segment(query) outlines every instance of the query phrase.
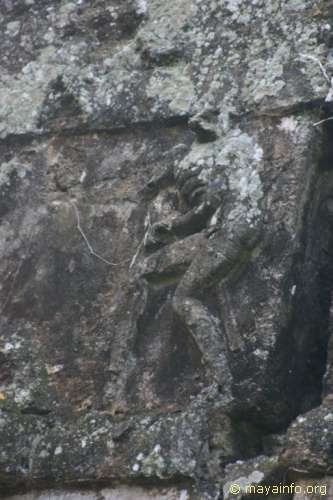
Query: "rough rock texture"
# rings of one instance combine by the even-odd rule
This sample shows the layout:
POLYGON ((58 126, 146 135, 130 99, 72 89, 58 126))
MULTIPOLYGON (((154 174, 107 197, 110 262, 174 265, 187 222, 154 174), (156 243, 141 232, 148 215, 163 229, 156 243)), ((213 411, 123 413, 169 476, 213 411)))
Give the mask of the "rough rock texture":
POLYGON ((293 500, 307 500, 312 499, 316 500, 324 498, 332 498, 333 494, 333 487, 332 478, 326 477, 320 480, 315 482, 310 480, 305 480, 299 481, 299 483, 295 485, 296 492, 293 500))
POLYGON ((141 500, 188 500, 189 498, 187 490, 182 490, 174 488, 163 488, 159 489, 155 488, 145 488, 139 487, 121 486, 121 487, 97 489, 94 492, 93 490, 79 491, 47 490, 43 492, 34 492, 11 497, 12 500, 132 500, 133 498, 137 498, 141 500))
MULTIPOLYGON (((332 121, 318 122, 332 116, 333 86, 333 2, 325 0, 79 0, 2 0, 0 4, 0 351, 0 498, 73 500, 156 499, 202 500, 246 498, 248 486, 309 483, 331 485, 333 472, 333 306, 333 176, 332 121)), ((295 500, 308 497, 292 490, 295 500)))

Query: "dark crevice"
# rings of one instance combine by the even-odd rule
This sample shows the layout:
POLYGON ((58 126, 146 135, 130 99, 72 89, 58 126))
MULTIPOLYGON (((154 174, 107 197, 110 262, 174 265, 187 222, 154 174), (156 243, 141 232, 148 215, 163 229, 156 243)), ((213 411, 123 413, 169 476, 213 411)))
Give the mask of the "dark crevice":
POLYGON ((57 129, 37 132, 33 133, 17 134, 9 134, 4 138, 0 138, 0 144, 14 143, 18 140, 24 141, 24 143, 28 143, 34 140, 49 139, 55 137, 61 138, 62 137, 81 137, 96 134, 125 135, 138 131, 147 132, 153 130, 161 130, 176 127, 181 127, 188 128, 188 123, 190 116, 186 114, 181 116, 174 116, 166 118, 159 118, 149 121, 141 121, 128 123, 124 122, 121 126, 115 127, 96 127, 96 128, 83 125, 81 127, 69 128, 64 128, 60 131, 57 129))
MULTIPOLYGON (((165 128, 182 127, 189 128, 189 122, 193 116, 187 113, 183 115, 177 115, 166 118, 155 118, 151 120, 141 120, 137 122, 128 122, 124 121, 121 125, 113 127, 103 126, 96 127, 86 124, 82 124, 77 127, 65 127, 60 131, 57 129, 49 129, 44 131, 19 134, 9 134, 4 138, 0 138, 0 143, 10 143, 19 140, 30 142, 34 140, 47 139, 54 137, 79 137, 94 134, 100 134, 125 135, 132 132, 139 131, 162 130, 165 128)), ((238 114, 229 114, 235 123, 239 123, 243 120, 250 120, 254 118, 266 117, 283 117, 315 110, 321 110, 318 114, 318 120, 333 117, 333 109, 332 105, 325 103, 323 98, 319 98, 310 101, 289 106, 268 110, 250 111, 238 114)))
POLYGON ((163 287, 173 285, 179 282, 182 277, 186 271, 189 265, 183 265, 179 264, 175 269, 171 270, 171 269, 163 273, 155 272, 147 274, 145 276, 146 281, 151 285, 158 287, 163 287))
MULTIPOLYGON (((0 144, 14 143, 18 140, 29 142, 34 140, 47 139, 55 137, 78 137, 96 134, 126 135, 133 132, 138 131, 162 130, 165 128, 182 127, 192 129, 189 125, 189 122, 194 116, 188 113, 187 114, 171 116, 166 118, 158 117, 151 120, 142 120, 135 122, 128 122, 124 121, 121 125, 113 127, 105 126, 100 126, 94 127, 85 123, 74 127, 65 127, 60 131, 57 129, 42 130, 34 132, 18 134, 9 134, 4 138, 0 138, 0 144)), ((333 116, 333 108, 331 104, 325 103, 323 98, 318 98, 310 101, 289 106, 269 110, 249 111, 238 114, 231 113, 230 115, 235 124, 245 120, 249 120, 262 117, 283 117, 315 110, 321 110, 318 114, 318 121, 333 116)))
MULTIPOLYGON (((323 387, 323 379, 326 371, 328 343, 330 332, 330 316, 331 297, 333 289, 333 122, 328 121, 323 124, 323 136, 321 144, 318 149, 319 160, 317 181, 307 211, 302 244, 304 248, 304 257, 298 256, 295 261, 293 268, 298 277, 298 292, 295 301, 295 312, 291 330, 293 334, 294 351, 294 371, 297 375, 294 381, 294 389, 299 394, 295 417, 321 404, 323 387)), ((331 116, 333 112, 328 108, 323 118, 331 116)))
POLYGON ((293 266, 295 277, 298 281, 294 317, 289 330, 292 334, 293 343, 294 371, 296 375, 292 385, 291 398, 293 398, 293 388, 298 394, 295 417, 319 405, 322 400, 323 380, 326 370, 328 342, 330 333, 330 316, 331 297, 333 289, 333 122, 327 121, 324 125, 323 137, 319 153, 318 177, 307 211, 302 244, 304 249, 304 256, 297 256, 293 266))
POLYGON ((325 98, 316 98, 318 99, 313 99, 303 102, 297 102, 294 104, 273 108, 261 109, 259 107, 258 111, 249 110, 238 114, 230 113, 230 117, 234 120, 234 124, 239 123, 240 120, 244 119, 249 121, 255 118, 272 117, 280 118, 293 115, 302 114, 308 112, 315 111, 318 116, 318 121, 327 117, 333 115, 333 111, 332 104, 325 103, 325 98))
POLYGON ((36 406, 31 405, 21 410, 21 414, 25 415, 29 415, 44 416, 50 415, 51 411, 50 409, 36 407, 36 406))

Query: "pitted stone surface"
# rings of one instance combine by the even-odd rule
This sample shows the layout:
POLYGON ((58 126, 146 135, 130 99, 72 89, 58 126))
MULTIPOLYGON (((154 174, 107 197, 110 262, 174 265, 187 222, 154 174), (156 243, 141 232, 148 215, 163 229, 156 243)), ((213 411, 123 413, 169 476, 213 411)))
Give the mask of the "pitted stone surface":
POLYGON ((0 408, 0 495, 20 494, 20 499, 65 498, 135 498, 218 500, 234 478, 256 478, 257 484, 300 475, 332 475, 329 417, 332 391, 332 305, 333 272, 332 77, 333 4, 325 0, 95 0, 2 0, 0 7, 0 408))
POLYGON ((87 491, 76 492, 54 491, 51 490, 43 492, 12 496, 10 500, 134 500, 138 499, 143 500, 191 500, 187 490, 165 489, 158 490, 156 489, 146 490, 139 487, 118 487, 120 488, 108 489, 104 489, 97 492, 87 491))

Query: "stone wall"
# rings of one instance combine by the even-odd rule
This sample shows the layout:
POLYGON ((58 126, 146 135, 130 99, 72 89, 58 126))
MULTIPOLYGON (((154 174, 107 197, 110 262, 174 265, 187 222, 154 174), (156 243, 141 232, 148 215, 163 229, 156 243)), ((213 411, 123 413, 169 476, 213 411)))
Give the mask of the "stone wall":
POLYGON ((278 485, 320 480, 331 484, 333 471, 332 293, 333 283, 333 152, 332 147, 333 3, 326 0, 82 0, 2 0, 0 7, 0 314, 0 496, 17 500, 207 499, 245 498, 247 485, 278 485))

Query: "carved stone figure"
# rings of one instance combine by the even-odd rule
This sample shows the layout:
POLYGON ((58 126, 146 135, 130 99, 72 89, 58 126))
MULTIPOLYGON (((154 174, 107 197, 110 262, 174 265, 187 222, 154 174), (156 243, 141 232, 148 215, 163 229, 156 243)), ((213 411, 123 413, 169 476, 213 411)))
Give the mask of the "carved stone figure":
MULTIPOLYGON (((169 221, 158 222, 153 225, 146 240, 146 248, 170 242, 170 253, 175 253, 177 262, 172 262, 173 267, 188 259, 188 266, 178 284, 173 299, 173 310, 189 330, 218 383, 223 386, 230 379, 225 347, 220 322, 209 310, 200 297, 218 282, 237 272, 250 258, 260 239, 260 214, 259 203, 262 195, 259 177, 255 165, 262 160, 262 151, 251 137, 237 130, 232 133, 228 147, 223 141, 216 144, 212 156, 205 160, 196 156, 201 148, 175 166, 174 173, 175 183, 188 208, 184 214, 169 221), (199 235, 200 243, 193 246, 193 238, 195 234, 199 235), (179 240, 185 243, 183 250, 179 251, 179 240), (233 171, 234 175, 228 176, 229 170, 233 171), (237 172, 242 176, 237 178, 237 172)), ((163 177, 151 181, 151 185, 162 185, 163 177)), ((154 255, 148 259, 149 272, 151 272, 151 260, 157 257, 154 255)), ((228 342, 233 347, 235 343, 235 338, 229 338, 228 342)))
MULTIPOLYGON (((174 185, 180 199, 177 210, 165 211, 161 205, 157 211, 162 214, 162 218, 148 216, 145 240, 145 257, 138 262, 140 276, 149 287, 174 285, 171 301, 174 315, 184 325, 199 349, 210 377, 218 384, 223 410, 238 417, 257 422, 262 420, 268 428, 277 429, 292 417, 301 403, 301 396, 293 397, 295 385, 307 377, 308 367, 297 362, 298 349, 308 349, 306 342, 300 341, 297 336, 306 338, 308 326, 295 325, 295 337, 290 335, 294 306, 299 297, 297 272, 292 267, 303 229, 299 222, 303 212, 302 194, 308 185, 305 162, 291 146, 295 139, 280 128, 274 128, 279 148, 270 153, 270 139, 245 127, 231 129, 212 142, 195 142, 187 156, 179 147, 172 153, 177 158, 171 166, 148 182, 146 189, 155 200, 174 185), (277 197, 272 161, 281 168, 284 188, 277 197), (297 169, 290 171, 284 165, 283 154, 297 157, 297 169), (281 345, 290 344, 290 356, 286 357, 281 345)), ((296 124, 299 143, 308 141, 310 131, 308 122, 296 124)))
POLYGON ((260 202, 263 194, 258 168, 263 156, 263 151, 254 138, 239 129, 230 132, 227 138, 218 140, 213 144, 197 144, 188 156, 180 161, 176 161, 174 168, 149 181, 148 190, 161 189, 173 177, 177 189, 185 205, 184 213, 171 219, 159 221, 149 227, 145 242, 147 253, 153 251, 146 259, 143 266, 142 274, 147 279, 157 274, 165 274, 178 270, 178 282, 173 299, 173 310, 190 332, 214 378, 223 389, 225 396, 230 390, 231 377, 226 355, 227 349, 236 350, 241 348, 241 339, 237 336, 228 336, 229 330, 224 331, 221 321, 207 306, 202 297, 219 282, 236 275, 243 266, 251 259, 251 255, 259 245, 262 221, 260 202))
POLYGON ((244 490, 233 496, 230 485, 299 484, 299 477, 324 478, 328 486, 333 473, 333 301, 333 203, 321 203, 333 195, 333 0, 0 0, 0 440, 0 498, 19 499, 107 498, 207 500, 230 499, 247 496, 244 490))

